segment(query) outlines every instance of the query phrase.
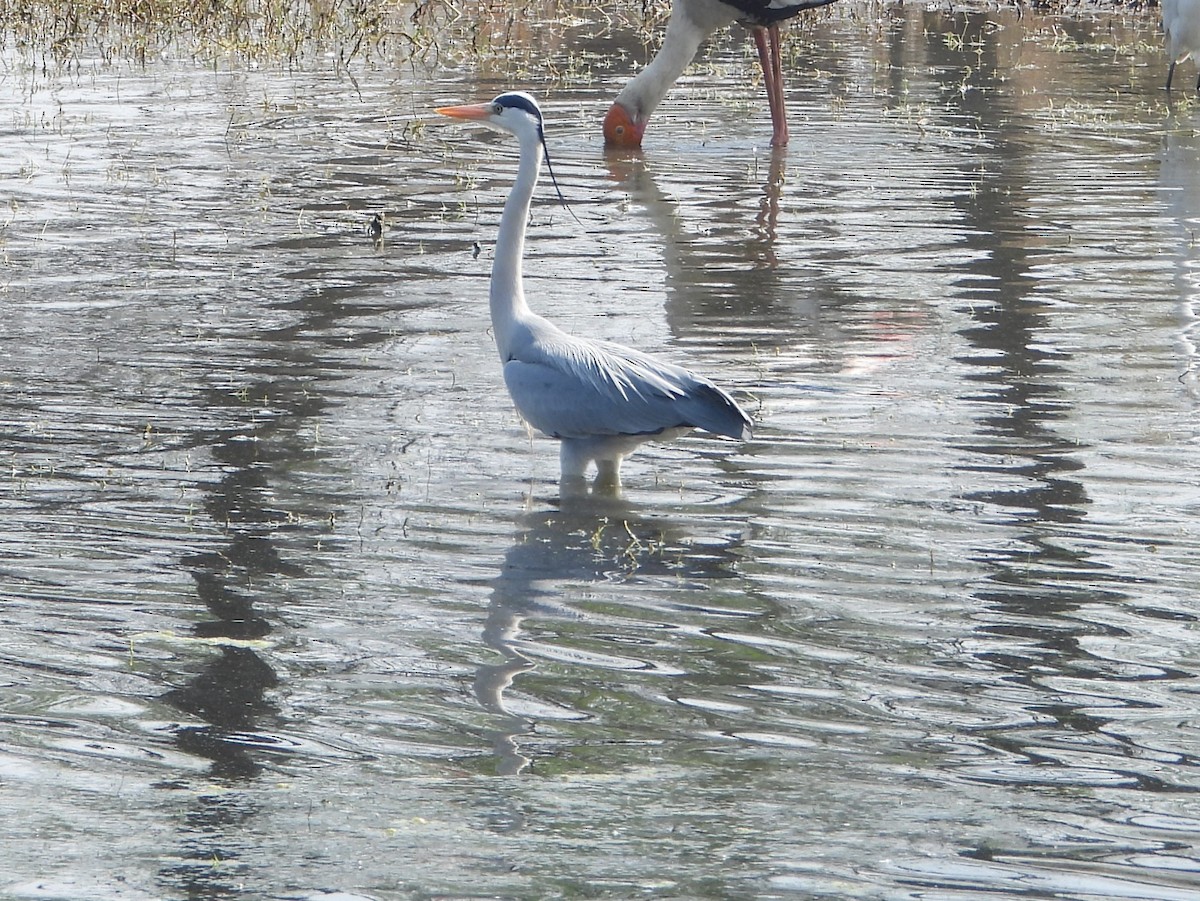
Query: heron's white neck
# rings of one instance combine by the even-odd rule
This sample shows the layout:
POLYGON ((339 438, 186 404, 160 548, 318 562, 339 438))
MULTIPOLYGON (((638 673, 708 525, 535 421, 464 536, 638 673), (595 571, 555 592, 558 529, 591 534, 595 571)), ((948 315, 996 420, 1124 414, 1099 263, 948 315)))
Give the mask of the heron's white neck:
POLYGON ((639 120, 644 122, 653 112, 695 56, 704 40, 718 28, 735 20, 732 8, 715 0, 704 0, 704 2, 674 5, 661 48, 649 64, 625 85, 614 100, 639 120))
POLYGON ((517 176, 503 209, 495 251, 490 287, 490 310, 495 340, 502 361, 508 361, 515 336, 515 327, 520 320, 531 314, 524 297, 522 279, 522 262, 526 225, 543 155, 543 148, 537 135, 532 132, 518 134, 520 145, 520 158, 517 176))

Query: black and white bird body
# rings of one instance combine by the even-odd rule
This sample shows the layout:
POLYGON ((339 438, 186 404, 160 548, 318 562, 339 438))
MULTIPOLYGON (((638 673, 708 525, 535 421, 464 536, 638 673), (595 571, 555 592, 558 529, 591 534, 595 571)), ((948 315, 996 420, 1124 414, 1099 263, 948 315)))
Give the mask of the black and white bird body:
POLYGON ((835 0, 673 0, 672 11, 662 45, 654 59, 619 92, 604 121, 603 128, 606 145, 618 147, 640 147, 649 118, 694 57, 705 40, 718 29, 738 22, 748 27, 756 44, 773 126, 771 146, 785 147, 789 139, 786 117, 779 24, 806 10, 830 4, 835 0))
POLYGON ((625 346, 573 336, 530 310, 523 291, 522 264, 526 224, 545 149, 542 114, 535 100, 524 92, 509 92, 487 103, 440 108, 437 112, 454 118, 473 120, 517 136, 520 150, 518 173, 502 212, 491 277, 489 299, 494 335, 509 393, 522 418, 536 429, 561 441, 561 468, 564 491, 584 485, 590 463, 597 467, 596 488, 618 491, 622 459, 647 440, 672 438, 696 428, 736 439, 750 438, 751 420, 728 394, 700 375, 625 346))

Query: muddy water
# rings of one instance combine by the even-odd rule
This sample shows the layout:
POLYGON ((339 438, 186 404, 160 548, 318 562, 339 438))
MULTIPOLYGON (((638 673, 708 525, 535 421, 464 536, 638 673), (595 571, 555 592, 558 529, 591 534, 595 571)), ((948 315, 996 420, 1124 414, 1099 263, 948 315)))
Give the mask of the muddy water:
POLYGON ((281 70, 183 62, 86 63, 55 73, 10 51, 3 81, 0 446, 0 895, 7 898, 914 897, 1194 898, 1200 878, 1197 489, 1199 112, 1185 91, 1167 108, 1155 21, 1142 16, 951 13, 850 7, 790 33, 792 147, 775 155, 744 41, 719 40, 666 102, 638 158, 605 158, 596 136, 604 105, 643 55, 636 35, 580 20, 535 49, 562 74, 551 81, 514 61, 454 69, 360 63, 348 77, 322 58, 281 70), (426 119, 436 102, 486 98, 510 86, 542 95, 557 172, 582 227, 540 193, 530 230, 527 290, 535 307, 570 328, 682 359, 729 386, 756 416, 756 438, 742 446, 694 437, 632 457, 623 501, 560 504, 555 446, 525 433, 504 394, 484 304, 492 240, 515 158, 505 139, 426 119), (572 46, 626 51, 590 73, 571 68, 572 46), (366 233, 373 213, 387 217, 378 247, 366 233))

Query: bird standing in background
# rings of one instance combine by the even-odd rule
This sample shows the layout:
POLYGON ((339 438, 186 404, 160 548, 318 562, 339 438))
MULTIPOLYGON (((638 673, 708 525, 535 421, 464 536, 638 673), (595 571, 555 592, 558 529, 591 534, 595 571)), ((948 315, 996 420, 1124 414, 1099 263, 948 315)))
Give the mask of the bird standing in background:
POLYGON ((684 369, 622 345, 572 336, 530 310, 523 293, 522 262, 526 225, 545 147, 542 114, 535 100, 524 92, 509 92, 487 103, 440 108, 436 112, 458 119, 474 120, 517 137, 520 150, 518 174, 502 212, 490 283, 490 308, 493 330, 509 393, 524 421, 560 442, 563 493, 586 491, 586 474, 591 463, 597 465, 596 490, 618 492, 620 487, 620 468, 623 458, 648 439, 670 439, 696 428, 737 439, 750 438, 751 420, 730 396, 711 382, 684 369))
MULTIPOLYGON (((1161 9, 1166 48, 1170 61, 1166 86, 1166 90, 1170 91, 1176 64, 1187 60, 1200 50, 1200 0, 1161 0, 1161 9)), ((1196 91, 1200 91, 1200 76, 1198 78, 1196 91)))
POLYGON ((621 90, 605 118, 603 128, 606 145, 620 147, 640 147, 646 126, 652 113, 694 57, 703 42, 715 31, 736 21, 749 27, 756 44, 773 125, 771 146, 786 147, 788 139, 779 30, 779 23, 809 9, 827 5, 834 0, 673 0, 672 11, 662 46, 652 61, 621 90))

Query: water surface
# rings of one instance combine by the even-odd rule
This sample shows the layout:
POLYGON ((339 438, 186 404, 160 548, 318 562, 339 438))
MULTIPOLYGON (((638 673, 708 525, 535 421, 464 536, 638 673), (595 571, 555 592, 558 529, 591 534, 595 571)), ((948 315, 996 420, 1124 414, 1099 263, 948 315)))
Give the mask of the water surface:
POLYGON ((597 137, 604 106, 645 55, 639 34, 579 15, 562 28, 510 34, 520 52, 463 65, 310 59, 287 67, 107 59, 45 69, 13 49, 6 56, 0 278, 0 623, 0 800, 3 898, 739 897, 1193 899, 1200 884, 1196 618, 1200 511, 1197 451, 1200 153, 1194 97, 1166 102, 1156 22, 1147 14, 1091 12, 1068 16, 845 5, 788 32, 791 148, 774 154, 749 46, 736 32, 714 43, 662 106, 639 157, 606 157, 597 137), (527 289, 533 306, 565 327, 683 360, 732 389, 757 420, 745 445, 693 437, 631 457, 622 501, 560 502, 554 442, 526 434, 503 390, 485 305, 491 246, 516 159, 510 141, 426 116, 437 103, 483 99, 516 86, 542 97, 556 170, 581 226, 540 189, 528 236, 527 289), (376 211, 387 217, 378 247, 365 228, 376 211))

